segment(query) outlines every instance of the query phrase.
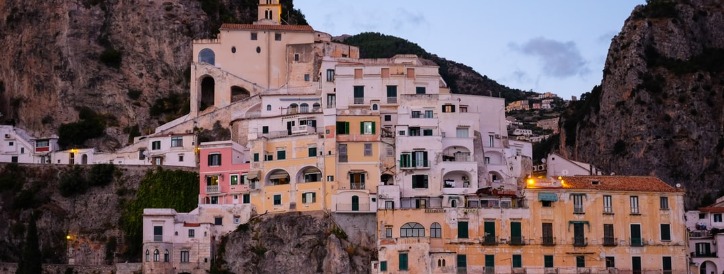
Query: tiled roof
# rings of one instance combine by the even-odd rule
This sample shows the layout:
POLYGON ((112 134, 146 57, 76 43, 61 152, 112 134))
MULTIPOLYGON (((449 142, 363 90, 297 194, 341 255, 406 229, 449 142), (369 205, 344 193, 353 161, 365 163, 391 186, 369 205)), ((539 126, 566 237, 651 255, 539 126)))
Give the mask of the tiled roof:
POLYGON ((223 23, 220 29, 223 30, 270 30, 293 31, 301 31, 312 32, 314 31, 312 27, 308 25, 279 25, 257 24, 237 24, 223 23))
POLYGON ((562 187, 566 189, 586 189, 601 190, 624 191, 660 192, 682 192, 685 190, 675 188, 667 184, 658 178, 650 176, 564 176, 563 179, 562 187))
POLYGON ((707 207, 699 208, 700 213, 701 212, 716 213, 724 213, 724 207, 718 207, 711 206, 707 207))

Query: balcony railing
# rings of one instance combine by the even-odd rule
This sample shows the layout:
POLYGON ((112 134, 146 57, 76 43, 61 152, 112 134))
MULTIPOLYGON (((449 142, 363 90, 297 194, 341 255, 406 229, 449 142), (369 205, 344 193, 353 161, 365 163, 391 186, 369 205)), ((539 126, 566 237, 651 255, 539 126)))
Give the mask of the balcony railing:
POLYGON ((401 160, 400 161, 400 168, 403 169, 426 169, 430 168, 430 161, 418 161, 410 163, 406 163, 401 160))
POLYGON ((356 104, 364 104, 364 98, 362 97, 356 97, 353 99, 353 103, 356 104))
POLYGON ((692 257, 695 258, 705 258, 709 257, 709 258, 713 257, 717 257, 717 252, 691 252, 692 257))
POLYGON ((510 240, 509 244, 512 245, 525 245, 525 241, 524 237, 520 236, 514 236, 516 237, 511 237, 510 240))
POLYGON ((161 242, 163 240, 163 236, 161 235, 154 235, 154 241, 157 242, 161 242))
POLYGON ((482 245, 497 245, 498 243, 496 238, 495 235, 486 235, 483 239, 482 245))
POLYGON ((603 246, 617 246, 617 238, 611 237, 604 237, 602 243, 603 246))
POLYGON ((337 203, 335 207, 336 211, 357 212, 357 211, 362 212, 369 212, 370 210, 370 204, 368 203, 350 204, 352 203, 337 203))
POLYGON ((712 236, 712 234, 707 230, 699 230, 695 231, 690 231, 689 234, 690 238, 708 238, 712 236))
POLYGON ((639 247, 644 246, 644 242, 643 238, 630 238, 630 246, 635 246, 639 247))
POLYGON ((365 183, 350 183, 350 189, 360 190, 365 189, 365 183))
POLYGON ((573 237, 573 246, 580 247, 587 246, 587 238, 583 237, 573 237))
POLYGON ((572 213, 577 214, 584 214, 585 212, 582 206, 580 207, 574 207, 574 212, 572 213))
POLYGON ((484 269, 484 273, 487 274, 494 274, 495 272, 495 267, 487 266, 484 269))
POLYGON ((554 246, 556 244, 555 237, 542 237, 541 240, 541 245, 546 246, 554 246))
POLYGON ((442 155, 442 159, 443 161, 462 162, 467 162, 471 161, 470 153, 457 153, 453 155, 442 155))
POLYGON ((218 193, 219 191, 219 185, 207 185, 206 188, 206 192, 209 193, 218 193))
POLYGON ((397 101, 397 97, 387 97, 387 103, 390 104, 397 104, 398 100, 397 101))

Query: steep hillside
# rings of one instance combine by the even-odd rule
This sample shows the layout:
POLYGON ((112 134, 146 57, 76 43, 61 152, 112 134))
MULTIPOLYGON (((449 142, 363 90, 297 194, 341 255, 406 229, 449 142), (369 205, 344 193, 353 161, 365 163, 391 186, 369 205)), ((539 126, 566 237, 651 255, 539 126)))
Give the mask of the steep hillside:
MULTIPOLYGON (((56 134, 61 124, 76 122, 82 109, 88 108, 104 118, 100 122, 102 138, 91 144, 108 149, 124 145, 129 134, 149 133, 155 126, 188 112, 188 81, 192 39, 212 37, 222 22, 250 23, 255 20, 258 1, 248 0, 113 1, 107 0, 49 1, 28 1, 9 0, 0 2, 0 67, 0 118, 3 122, 16 124, 40 135, 56 134)), ((293 23, 306 24, 301 12, 293 9, 292 0, 282 1, 284 20, 293 23)))
POLYGON ((439 72, 450 88, 453 93, 483 95, 487 96, 504 97, 507 102, 524 99, 525 97, 525 92, 520 90, 507 87, 498 83, 484 75, 480 74, 468 66, 437 56, 426 51, 416 44, 398 37, 376 33, 367 32, 351 36, 344 36, 335 38, 339 41, 346 44, 357 46, 360 48, 360 54, 362 58, 388 58, 398 54, 415 54, 427 59, 434 61, 440 68, 439 72))
POLYGON ((724 184, 721 178, 724 173, 724 89, 724 8, 722 1, 710 0, 670 1, 666 0, 651 0, 635 9, 619 34, 612 40, 605 67, 602 83, 569 110, 562 120, 562 151, 575 159, 591 162, 611 172, 633 175, 655 175, 672 184, 681 184, 689 190, 687 205, 707 204, 717 195, 723 194, 724 184))

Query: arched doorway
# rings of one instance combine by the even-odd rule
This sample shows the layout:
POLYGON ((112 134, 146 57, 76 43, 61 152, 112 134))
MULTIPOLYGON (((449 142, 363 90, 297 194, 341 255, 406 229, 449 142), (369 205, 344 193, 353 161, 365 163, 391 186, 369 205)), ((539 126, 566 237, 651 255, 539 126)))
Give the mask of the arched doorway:
POLYGON ((81 158, 81 163, 84 165, 88 164, 88 158, 87 154, 83 154, 81 158))
POLYGON ((351 210, 354 211, 359 211, 359 197, 357 195, 353 195, 351 198, 351 210))
POLYGON ((701 263, 700 268, 700 274, 717 274, 717 268, 715 264, 711 261, 705 261, 701 263))
POLYGON ((215 65, 215 54, 212 50, 208 48, 204 48, 199 52, 198 61, 200 63, 206 63, 211 65, 215 65))
POLYGON ((242 100, 250 97, 250 92, 247 90, 241 87, 236 86, 232 86, 231 89, 231 102, 234 102, 242 100))
POLYGON ((207 76, 202 79, 201 84, 201 100, 199 110, 203 110, 209 107, 214 105, 215 89, 215 82, 213 78, 209 76, 207 76))

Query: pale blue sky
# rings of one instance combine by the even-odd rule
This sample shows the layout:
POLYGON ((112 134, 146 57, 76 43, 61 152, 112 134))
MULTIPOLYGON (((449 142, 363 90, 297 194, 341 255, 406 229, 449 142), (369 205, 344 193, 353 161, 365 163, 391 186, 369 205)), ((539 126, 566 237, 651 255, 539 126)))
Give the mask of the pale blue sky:
POLYGON ((559 0, 537 1, 498 1, 466 0, 453 1, 389 0, 302 0, 294 2, 296 8, 301 9, 310 25, 316 30, 327 32, 335 36, 345 34, 353 35, 363 32, 378 32, 403 38, 418 44, 429 52, 472 67, 478 72, 512 88, 542 92, 551 91, 566 99, 589 91, 601 81, 603 67, 611 39, 620 31, 626 19, 637 4, 644 4, 644 0, 627 1, 559 0))

